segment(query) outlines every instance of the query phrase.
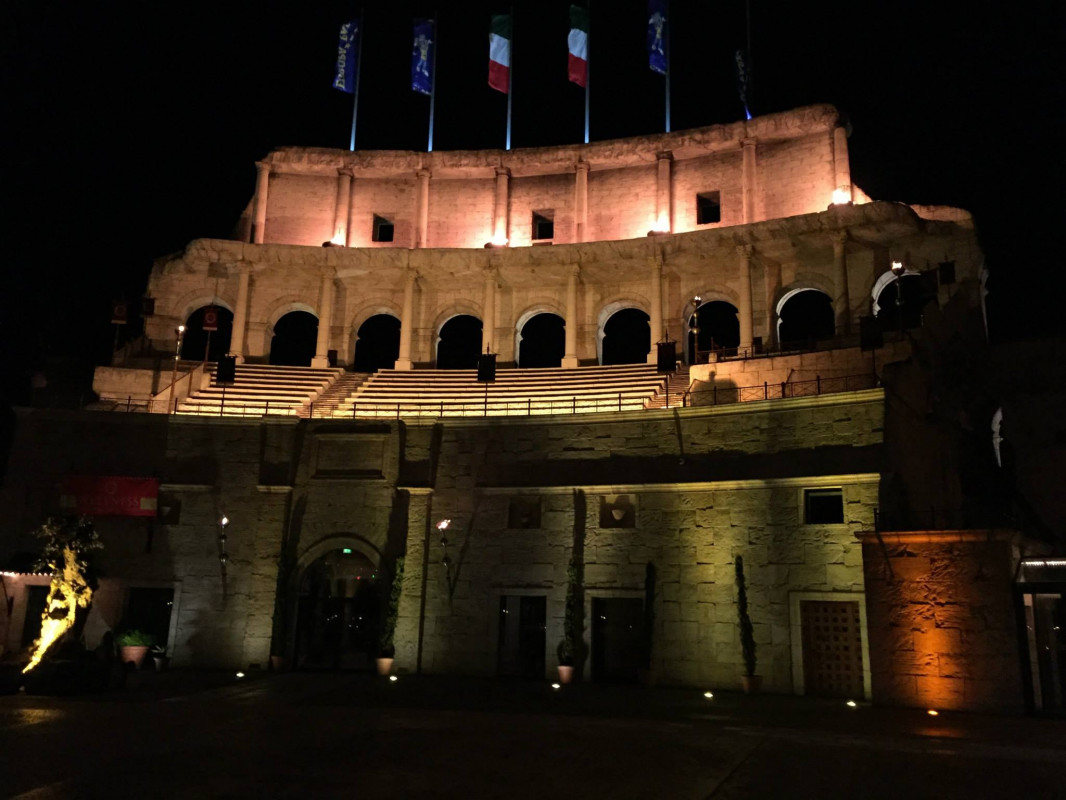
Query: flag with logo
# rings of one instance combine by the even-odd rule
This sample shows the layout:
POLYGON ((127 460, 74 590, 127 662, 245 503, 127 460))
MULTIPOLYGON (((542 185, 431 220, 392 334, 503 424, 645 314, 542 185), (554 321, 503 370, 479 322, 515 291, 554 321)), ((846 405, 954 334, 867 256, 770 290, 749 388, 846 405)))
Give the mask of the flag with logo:
POLYGON ((666 27, 668 23, 666 13, 666 0, 649 0, 648 7, 648 21, 647 42, 649 62, 649 66, 652 71, 665 75, 668 67, 665 46, 666 27))
POLYGON ((357 59, 358 35, 361 19, 353 19, 342 24, 340 30, 335 69, 335 75, 332 86, 337 89, 350 94, 354 94, 355 88, 355 78, 357 59))
POLYGON ((434 21, 430 19, 417 19, 414 24, 413 43, 411 66, 411 87, 413 91, 428 95, 432 94, 433 49, 435 45, 434 21))
POLYGON ((750 73, 746 63, 745 52, 739 49, 735 53, 735 57, 737 72, 737 82, 738 94, 745 111, 746 119, 752 119, 748 104, 748 99, 750 79, 750 73))
POLYGON ((568 76, 570 81, 582 87, 587 87, 588 67, 588 43, 589 17, 587 9, 572 5, 569 10, 570 20, 570 29, 568 37, 568 76))
POLYGON ((490 58, 488 83, 491 88, 504 93, 509 92, 510 82, 511 43, 512 35, 512 16, 508 15, 495 15, 491 17, 490 28, 490 58))

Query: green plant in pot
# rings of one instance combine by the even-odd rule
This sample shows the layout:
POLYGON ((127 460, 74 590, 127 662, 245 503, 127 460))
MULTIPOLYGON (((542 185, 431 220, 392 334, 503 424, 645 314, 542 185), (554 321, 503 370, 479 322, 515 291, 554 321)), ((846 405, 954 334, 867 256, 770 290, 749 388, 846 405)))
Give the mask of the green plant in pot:
POLYGON ((378 675, 386 676, 390 674, 395 654, 395 632, 398 616, 398 609, 402 588, 405 561, 404 557, 397 557, 395 564, 394 573, 378 643, 378 656, 376 660, 378 675))
POLYGON ((126 629, 119 632, 116 636, 116 643, 119 649, 122 664, 134 663, 136 669, 140 669, 146 655, 155 642, 155 638, 151 634, 139 629, 126 629))
POLYGON ((747 590, 742 557, 738 555, 735 562, 736 583, 738 595, 737 606, 739 629, 744 667, 744 674, 741 679, 744 691, 749 694, 759 691, 762 680, 756 673, 757 658, 752 621, 748 612, 747 590))
POLYGON ((567 569, 567 590, 565 604, 563 631, 563 637, 558 644, 556 651, 558 662, 559 683, 566 684, 572 682, 577 638, 577 622, 578 584, 577 567, 572 560, 567 569))

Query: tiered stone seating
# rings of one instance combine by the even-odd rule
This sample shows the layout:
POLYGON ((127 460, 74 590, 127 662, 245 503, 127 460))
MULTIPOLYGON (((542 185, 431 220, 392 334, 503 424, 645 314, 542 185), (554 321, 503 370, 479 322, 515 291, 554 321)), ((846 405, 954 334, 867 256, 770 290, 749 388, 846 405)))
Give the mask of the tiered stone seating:
POLYGON ((340 369, 241 364, 236 367, 236 382, 224 389, 215 382, 215 369, 211 369, 210 385, 194 393, 180 403, 177 410, 178 414, 230 416, 298 415, 324 392, 344 371, 340 369))
POLYGON ((566 369, 497 369, 495 383, 477 383, 475 370, 422 370, 404 371, 384 370, 374 375, 341 403, 336 412, 337 416, 376 417, 419 416, 518 416, 643 410, 656 394, 665 389, 665 378, 656 374, 654 364, 566 369))

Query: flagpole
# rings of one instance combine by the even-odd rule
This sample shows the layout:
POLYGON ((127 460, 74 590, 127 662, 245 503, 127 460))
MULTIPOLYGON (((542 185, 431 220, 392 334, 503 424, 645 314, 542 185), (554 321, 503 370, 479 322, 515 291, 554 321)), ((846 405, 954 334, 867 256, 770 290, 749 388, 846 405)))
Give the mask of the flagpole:
POLYGON ((357 49, 356 70, 353 103, 353 111, 350 144, 350 151, 355 151, 356 129, 360 80, 361 74, 361 61, 363 34, 363 26, 365 23, 365 9, 360 9, 359 16, 359 28, 357 34, 357 49))
POLYGON ((586 36, 586 68, 584 136, 584 143, 589 145, 590 137, 590 84, 591 62, 591 0, 588 0, 587 5, 588 19, 587 23, 588 29, 586 36))
POLYGON ((666 65, 665 77, 665 132, 671 132, 670 82, 670 31, 672 24, 671 12, 669 0, 666 0, 665 8, 664 39, 663 43, 664 47, 664 53, 666 65))
POLYGON ((435 96, 437 53, 439 40, 438 27, 438 14, 435 10, 433 21, 433 35, 434 39, 431 43, 432 50, 431 81, 429 116, 428 141, 427 152, 433 152, 434 119, 435 105, 435 96))
POLYGON ((515 26, 514 6, 510 7, 511 31, 511 39, 509 45, 508 89, 507 96, 507 113, 505 150, 511 150, 512 112, 512 95, 513 87, 515 40, 515 26))
POLYGON ((746 69, 747 73, 746 100, 746 111, 750 118, 750 108, 752 104, 752 96, 751 87, 753 83, 753 71, 752 67, 753 63, 751 45, 750 0, 745 0, 746 26, 746 41, 747 51, 746 55, 747 59, 746 69))

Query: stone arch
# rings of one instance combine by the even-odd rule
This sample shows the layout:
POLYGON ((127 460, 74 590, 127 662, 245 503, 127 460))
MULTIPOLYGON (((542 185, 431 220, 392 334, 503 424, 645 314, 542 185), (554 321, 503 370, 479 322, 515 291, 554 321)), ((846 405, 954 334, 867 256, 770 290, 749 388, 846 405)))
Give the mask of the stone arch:
POLYGON ((364 302, 359 305, 350 316, 345 335, 345 361, 349 365, 354 363, 358 332, 361 326, 372 317, 380 315, 386 315, 394 317, 402 322, 402 312, 399 306, 393 302, 391 296, 379 295, 364 299, 364 302))
POLYGON ((650 316, 650 301, 645 297, 634 295, 616 297, 602 304, 597 319, 596 343, 597 363, 603 364, 603 343, 607 322, 617 313, 625 309, 636 309, 650 316))
MULTIPOLYGON (((872 300, 872 312, 876 317, 879 312, 879 298, 883 291, 897 280, 896 276, 890 270, 886 270, 875 280, 870 292, 872 300)), ((919 272, 906 267, 901 277, 915 276, 919 276, 919 272)))
POLYGON ((475 317, 483 321, 483 311, 481 305, 466 299, 457 299, 435 311, 432 316, 431 329, 438 338, 440 331, 444 324, 454 317, 462 315, 467 315, 475 317))
MULTIPOLYGON (((833 309, 832 295, 828 292, 816 287, 805 285, 794 285, 781 293, 774 307, 775 329, 776 340, 780 345, 789 342, 813 341, 817 339, 832 338, 836 333, 836 321, 833 309), (827 309, 827 315, 825 319, 820 320, 816 318, 805 320, 806 324, 804 328, 805 336, 799 337, 793 335, 785 336, 782 331, 782 315, 789 302, 806 293, 815 293, 824 298, 823 309, 827 309), (820 330, 820 322, 824 323, 824 329, 820 330)), ((815 309, 821 316, 822 310, 815 309)))
POLYGON ((697 313, 698 308, 713 303, 726 303, 739 310, 739 293, 726 286, 719 286, 711 288, 692 290, 682 294, 681 306, 670 318, 680 321, 680 347, 681 351, 679 355, 686 364, 694 363, 692 343, 691 326, 693 316, 697 313), (693 302, 697 296, 701 299, 698 305, 693 302))
POLYGON ((294 311, 301 311, 309 313, 318 319, 319 315, 314 305, 310 304, 302 297, 291 295, 275 300, 268 308, 265 319, 268 338, 272 334, 273 328, 280 319, 287 314, 294 311))
POLYGON ((552 299, 540 298, 526 305, 523 311, 517 315, 513 329, 514 347, 514 361, 518 363, 522 338, 522 328, 534 317, 541 314, 553 314, 563 319, 565 325, 566 317, 565 308, 552 299))
POLYGON ((184 324, 194 312, 206 306, 217 305, 233 313, 234 309, 233 305, 219 295, 206 292, 202 289, 197 289, 186 293, 174 304, 177 311, 178 324, 184 324))

